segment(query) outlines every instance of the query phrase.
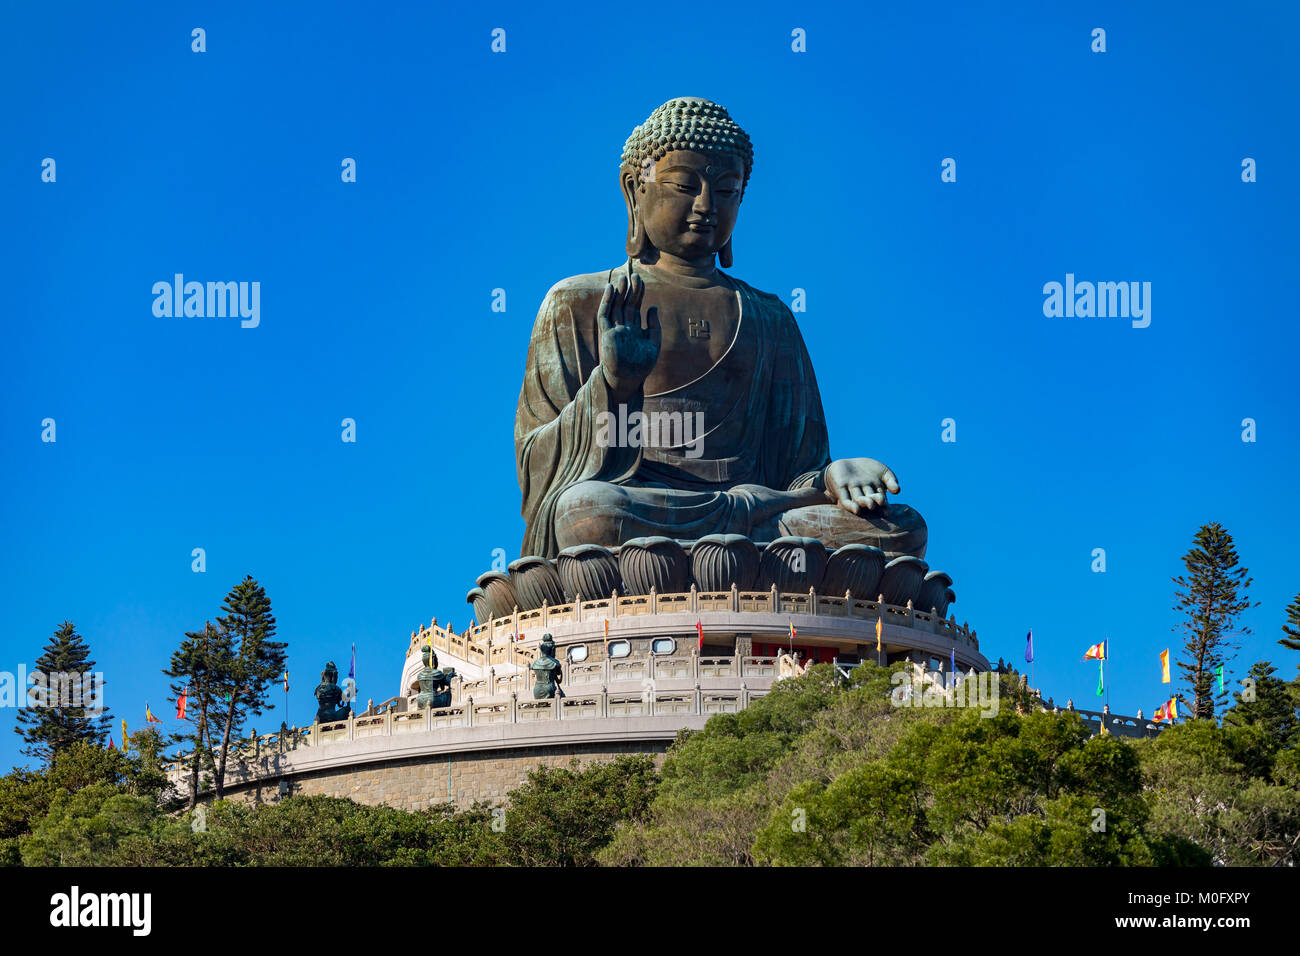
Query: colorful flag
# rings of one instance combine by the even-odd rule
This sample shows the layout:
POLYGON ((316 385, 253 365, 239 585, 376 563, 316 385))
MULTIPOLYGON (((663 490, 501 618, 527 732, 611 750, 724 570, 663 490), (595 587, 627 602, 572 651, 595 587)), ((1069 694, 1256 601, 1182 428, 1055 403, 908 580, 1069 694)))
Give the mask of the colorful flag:
POLYGON ((286 667, 284 674, 284 692, 288 694, 290 690, 289 679, 289 673, 286 667))
POLYGON ((1104 663, 1105 659, 1104 654, 1099 660, 1099 681, 1096 693, 1099 697, 1104 693, 1104 663))
POLYGON ((355 643, 353 643, 352 648, 351 661, 348 674, 348 677, 355 682, 355 643))
POLYGON ((1157 709, 1153 718, 1155 722, 1167 721, 1171 722, 1177 720, 1176 698, 1170 698, 1167 702, 1163 704, 1157 709))
POLYGON ((1224 688, 1223 671, 1223 664, 1219 664, 1216 669, 1219 691, 1222 692, 1224 688))
POLYGON ((1027 644, 1025 654, 1025 662, 1030 663, 1034 662, 1033 649, 1032 629, 1030 629, 1027 636, 1027 644))
POLYGON ((877 644, 876 649, 878 653, 882 651, 882 640, 883 620, 882 618, 878 618, 876 625, 877 644))
POLYGON ((957 669, 956 670, 955 651, 955 646, 950 651, 951 674, 954 681, 955 681, 957 669))
POLYGON ((789 631, 789 636, 792 643, 797 636, 797 631, 792 622, 793 621, 788 621, 789 631))
POLYGON ((1160 655, 1162 674, 1162 683, 1171 683, 1169 660, 1169 650, 1167 647, 1160 655))
POLYGON ((149 706, 148 702, 146 702, 146 719, 147 723, 161 723, 160 719, 153 715, 149 706))
POLYGON ((704 636, 703 635, 702 622, 697 619, 697 623, 696 625, 698 637, 698 651, 702 653, 704 636))
POLYGON ((1083 660, 1093 659, 1104 660, 1106 655, 1106 643, 1102 642, 1089 647, 1084 656, 1083 660))
POLYGON ((186 719, 186 713, 188 684, 183 689, 177 701, 177 719, 186 719))

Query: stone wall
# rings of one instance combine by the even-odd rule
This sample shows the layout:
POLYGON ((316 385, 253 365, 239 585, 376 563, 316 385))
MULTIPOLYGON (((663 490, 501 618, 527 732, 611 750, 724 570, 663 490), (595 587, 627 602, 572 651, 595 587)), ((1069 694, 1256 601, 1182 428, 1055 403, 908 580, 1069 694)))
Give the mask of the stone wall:
POLYGON ((560 746, 538 746, 438 754, 302 772, 278 779, 264 779, 227 788, 226 799, 258 803, 274 803, 290 795, 322 795, 347 798, 369 805, 383 804, 403 810, 416 810, 450 801, 462 809, 480 801, 503 805, 509 791, 524 783, 530 769, 540 765, 568 767, 575 757, 580 766, 611 760, 623 753, 641 753, 654 755, 656 766, 661 765, 670 741, 630 741, 615 743, 577 743, 560 746))

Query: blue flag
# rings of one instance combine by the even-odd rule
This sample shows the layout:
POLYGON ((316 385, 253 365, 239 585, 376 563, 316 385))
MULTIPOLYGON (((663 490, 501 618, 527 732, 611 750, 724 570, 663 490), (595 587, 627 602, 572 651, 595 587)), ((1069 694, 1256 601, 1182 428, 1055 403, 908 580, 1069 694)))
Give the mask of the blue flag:
POLYGON ((1027 644, 1025 654, 1025 661, 1028 663, 1032 663, 1034 659, 1033 654, 1033 650, 1032 629, 1030 629, 1027 636, 1027 644))

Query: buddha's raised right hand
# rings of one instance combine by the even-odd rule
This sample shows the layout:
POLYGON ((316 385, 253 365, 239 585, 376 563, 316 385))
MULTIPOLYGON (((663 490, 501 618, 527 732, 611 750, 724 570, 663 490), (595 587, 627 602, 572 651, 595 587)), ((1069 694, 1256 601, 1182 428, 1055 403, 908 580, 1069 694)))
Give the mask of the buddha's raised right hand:
POLYGON ((599 355, 603 374, 615 402, 625 401, 636 393, 656 363, 660 347, 660 331, 657 308, 652 307, 647 311, 643 325, 640 309, 646 286, 640 276, 633 274, 629 282, 628 276, 619 276, 617 287, 607 282, 598 310, 597 319, 600 332, 599 355))

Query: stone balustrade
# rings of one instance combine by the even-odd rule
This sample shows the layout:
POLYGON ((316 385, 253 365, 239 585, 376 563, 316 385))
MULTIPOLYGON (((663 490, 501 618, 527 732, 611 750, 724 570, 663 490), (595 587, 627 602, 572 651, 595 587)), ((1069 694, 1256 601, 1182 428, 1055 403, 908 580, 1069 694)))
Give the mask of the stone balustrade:
POLYGON ((872 622, 882 618, 886 626, 894 625, 931 634, 978 652, 979 644, 976 632, 952 618, 914 608, 910 601, 905 605, 888 604, 882 597, 875 600, 818 594, 814 587, 806 593, 779 592, 775 586, 766 591, 699 591, 692 585, 689 591, 622 596, 616 591, 606 598, 551 605, 495 618, 459 633, 438 624, 437 619, 411 632, 408 655, 426 644, 484 669, 521 660, 525 668, 536 652, 512 640, 516 635, 532 633, 531 644, 556 625, 608 621, 613 628, 619 620, 647 615, 691 614, 708 626, 708 615, 745 613, 854 619, 872 622))
MULTIPOLYGON (((253 765, 266 756, 354 741, 455 728, 548 721, 650 717, 696 717, 706 719, 715 714, 736 713, 768 692, 776 675, 776 657, 702 658, 692 656, 666 660, 647 659, 636 662, 604 661, 603 665, 634 663, 645 665, 644 670, 619 670, 593 665, 566 673, 562 697, 537 700, 517 689, 512 681, 499 681, 494 689, 476 685, 461 689, 461 698, 448 707, 423 710, 414 708, 414 699, 393 698, 345 720, 299 728, 282 727, 279 732, 253 736, 232 751, 235 763, 253 765), (616 685, 649 680, 653 684, 620 688, 616 685)), ((167 767, 172 773, 182 777, 186 769, 183 753, 167 767)))

